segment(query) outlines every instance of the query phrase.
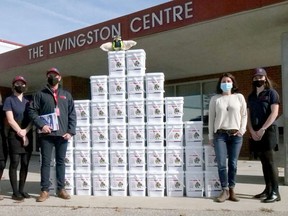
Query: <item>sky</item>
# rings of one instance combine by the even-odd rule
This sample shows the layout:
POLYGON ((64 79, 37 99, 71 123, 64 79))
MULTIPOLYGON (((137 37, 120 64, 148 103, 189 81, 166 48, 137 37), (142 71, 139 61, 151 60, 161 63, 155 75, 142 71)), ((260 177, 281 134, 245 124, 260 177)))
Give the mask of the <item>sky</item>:
POLYGON ((0 39, 25 45, 29 45, 41 41, 70 32, 93 25, 122 16, 164 3, 170 0, 0 0, 1 9, 0 16, 0 39))

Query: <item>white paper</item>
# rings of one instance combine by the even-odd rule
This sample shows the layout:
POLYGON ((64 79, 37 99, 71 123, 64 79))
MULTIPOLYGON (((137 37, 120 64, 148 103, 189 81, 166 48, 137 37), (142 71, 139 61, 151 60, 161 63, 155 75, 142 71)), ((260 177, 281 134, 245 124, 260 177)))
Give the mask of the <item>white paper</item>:
MULTIPOLYGON (((51 114, 41 115, 39 117, 43 122, 44 124, 49 126, 50 127, 52 131, 56 131, 59 130, 59 126, 58 119, 56 113, 49 113, 51 114)), ((40 133, 41 133, 41 130, 37 131, 40 133)))

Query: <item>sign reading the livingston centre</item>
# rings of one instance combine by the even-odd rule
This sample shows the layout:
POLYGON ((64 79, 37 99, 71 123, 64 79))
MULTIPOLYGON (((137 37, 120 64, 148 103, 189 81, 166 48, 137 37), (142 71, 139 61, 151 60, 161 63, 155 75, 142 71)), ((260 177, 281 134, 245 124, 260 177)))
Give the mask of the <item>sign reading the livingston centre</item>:
POLYGON ((99 24, 64 35, 32 45, 27 47, 29 60, 36 60, 49 57, 65 55, 67 52, 71 53, 79 51, 83 49, 94 48, 105 42, 110 41, 116 35, 121 35, 124 39, 129 38, 138 37, 174 28, 179 25, 180 26, 193 18, 193 7, 192 1, 185 1, 183 2, 174 1, 145 10, 116 19, 100 24, 99 24))

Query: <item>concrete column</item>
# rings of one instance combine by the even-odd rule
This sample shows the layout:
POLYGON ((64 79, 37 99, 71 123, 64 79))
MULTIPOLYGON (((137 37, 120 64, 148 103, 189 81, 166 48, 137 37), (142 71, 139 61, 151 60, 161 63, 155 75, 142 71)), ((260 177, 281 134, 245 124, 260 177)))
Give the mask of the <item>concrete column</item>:
POLYGON ((285 158, 284 177, 284 184, 288 186, 288 84, 287 86, 288 78, 288 31, 287 33, 283 33, 282 38, 282 90, 283 94, 282 102, 283 106, 284 126, 284 140, 285 158))

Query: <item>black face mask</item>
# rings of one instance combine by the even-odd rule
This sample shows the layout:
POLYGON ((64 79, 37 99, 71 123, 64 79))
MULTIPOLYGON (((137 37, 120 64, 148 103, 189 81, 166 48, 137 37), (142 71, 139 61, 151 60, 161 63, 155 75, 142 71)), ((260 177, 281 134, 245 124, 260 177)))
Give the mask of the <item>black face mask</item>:
POLYGON ((265 84, 265 80, 257 80, 253 81, 253 86, 258 87, 258 88, 264 85, 265 84))
POLYGON ((15 91, 20 94, 26 91, 26 86, 20 85, 18 86, 14 86, 15 91))
POLYGON ((49 76, 48 77, 48 84, 52 86, 54 86, 59 83, 58 77, 57 79, 55 76, 51 75, 49 76))

